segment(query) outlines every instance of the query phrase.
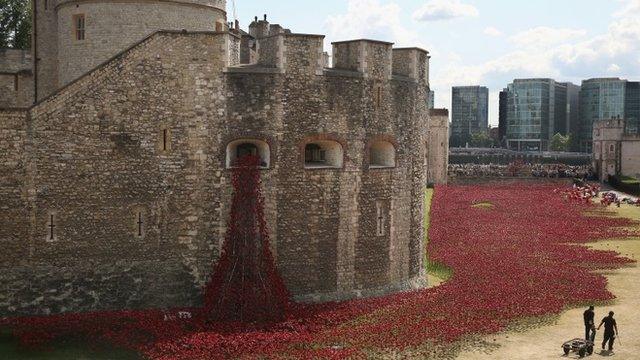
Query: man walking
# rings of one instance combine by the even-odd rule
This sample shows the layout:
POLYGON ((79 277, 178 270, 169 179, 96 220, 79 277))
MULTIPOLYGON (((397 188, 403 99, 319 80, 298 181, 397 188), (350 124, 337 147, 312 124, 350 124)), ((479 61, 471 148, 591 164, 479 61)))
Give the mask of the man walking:
POLYGON ((615 338, 618 334, 618 330, 617 326, 616 321, 613 317, 615 312, 610 311, 608 316, 603 319, 598 327, 598 331, 602 325, 605 324, 604 339, 602 345, 602 349, 605 350, 605 345, 608 341, 608 350, 613 352, 613 346, 615 338))
POLYGON ((594 310, 594 306, 590 306, 588 310, 585 311, 583 315, 585 328, 585 338, 586 340, 590 340, 591 336, 590 337, 591 333, 595 326, 594 321, 594 317, 595 315, 594 310))

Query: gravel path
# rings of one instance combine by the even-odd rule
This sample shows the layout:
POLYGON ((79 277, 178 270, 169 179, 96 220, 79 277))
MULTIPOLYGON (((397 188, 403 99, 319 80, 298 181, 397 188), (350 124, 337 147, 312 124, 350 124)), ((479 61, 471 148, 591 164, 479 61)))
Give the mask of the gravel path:
MULTIPOLYGON (((579 358, 577 354, 564 355, 561 346, 564 341, 584 336, 582 314, 586 307, 567 311, 561 315, 555 324, 521 332, 504 333, 487 337, 483 340, 490 344, 496 344, 500 347, 488 346, 467 350, 459 354, 458 359, 463 360, 502 359, 506 360, 555 359, 570 359, 579 358)), ((596 350, 591 358, 596 359, 613 356, 618 359, 640 359, 640 267, 637 265, 606 273, 609 280, 609 289, 618 297, 611 306, 601 307, 596 307, 596 322, 598 323, 610 310, 614 310, 620 333, 620 342, 616 342, 613 353, 604 352, 600 350, 603 334, 603 328, 598 332, 596 340, 596 350)), ((595 249, 612 250, 631 258, 640 261, 640 238, 635 240, 605 241, 592 245, 595 249)), ((640 221, 640 210, 624 204, 623 209, 625 216, 632 216, 640 221)))

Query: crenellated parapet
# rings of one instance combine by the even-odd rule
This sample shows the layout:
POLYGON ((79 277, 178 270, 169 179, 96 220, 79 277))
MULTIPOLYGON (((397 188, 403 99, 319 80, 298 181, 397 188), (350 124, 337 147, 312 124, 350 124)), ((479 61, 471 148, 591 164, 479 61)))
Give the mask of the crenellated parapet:
MULTIPOLYGON (((257 18, 248 33, 225 23, 229 29, 162 30, 137 38, 27 110, 0 111, 0 131, 8 141, 0 142, 0 151, 9 155, 0 160, 0 197, 10 204, 0 208, 0 238, 4 251, 0 255, 0 281, 10 289, 0 303, 0 316, 101 310, 200 306, 202 288, 222 248, 232 194, 232 170, 237 159, 247 154, 259 156, 266 220, 277 265, 290 292, 300 301, 322 301, 374 296, 425 286, 423 208, 421 199, 427 182, 445 182, 447 112, 427 109, 429 53, 420 49, 392 49, 394 44, 366 39, 333 43, 333 68, 329 68, 322 35, 296 34, 257 18), (73 302, 85 298, 96 299, 88 302, 73 302), (64 294, 41 298, 40 294, 64 294)), ((87 22, 99 4, 110 9, 110 2, 94 0, 66 10, 85 11, 87 22)), ((191 21, 211 27, 216 25, 193 17, 172 24, 176 27, 191 21)), ((179 1, 145 1, 147 5, 174 4, 179 1)), ((99 51, 87 43, 75 50, 99 51)), ((87 26, 87 40, 93 35, 87 26)))
POLYGON ((273 25, 262 20, 253 22, 251 33, 256 37, 256 64, 244 64, 260 67, 277 69, 279 73, 304 73, 321 75, 325 69, 345 73, 359 73, 363 78, 381 81, 387 81, 392 79, 407 80, 415 82, 423 86, 429 87, 429 53, 425 50, 418 48, 402 48, 394 49, 392 43, 367 39, 336 42, 332 43, 333 50, 332 59, 332 67, 328 67, 328 54, 324 53, 324 35, 302 34, 295 34, 284 30, 273 33, 273 25))
POLYGON ((362 73, 365 78, 371 78, 381 80, 387 80, 391 78, 392 74, 392 43, 372 40, 353 40, 332 43, 333 47, 333 69, 356 71, 362 73))

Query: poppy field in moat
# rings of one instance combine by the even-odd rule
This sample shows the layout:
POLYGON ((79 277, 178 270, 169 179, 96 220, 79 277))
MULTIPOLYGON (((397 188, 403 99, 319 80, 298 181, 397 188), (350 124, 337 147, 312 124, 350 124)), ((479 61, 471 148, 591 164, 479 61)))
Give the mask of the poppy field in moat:
POLYGON ((436 188, 431 208, 428 250, 430 260, 452 269, 452 278, 438 287, 377 298, 315 305, 288 304, 284 320, 262 325, 211 321, 203 310, 189 309, 107 312, 3 320, 3 325, 11 329, 25 346, 47 346, 48 342, 67 337, 84 337, 88 342, 105 343, 136 350, 145 357, 155 359, 294 358, 360 358, 370 354, 417 349, 426 343, 446 346, 469 335, 496 333, 517 320, 558 313, 568 306, 613 299, 614 295, 607 291, 605 278, 593 270, 618 268, 632 262, 613 252, 591 250, 578 244, 602 239, 638 236, 637 232, 630 230, 633 221, 599 214, 603 207, 570 200, 555 189, 559 185, 513 183, 487 186, 442 186, 436 188), (492 206, 473 206, 486 203, 492 206))

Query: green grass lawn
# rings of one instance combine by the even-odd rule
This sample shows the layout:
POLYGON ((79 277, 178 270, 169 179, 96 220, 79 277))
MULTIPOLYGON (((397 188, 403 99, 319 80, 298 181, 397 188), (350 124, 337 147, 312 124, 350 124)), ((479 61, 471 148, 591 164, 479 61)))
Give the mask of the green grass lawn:
POLYGON ((0 332, 0 359, 15 360, 136 360, 141 358, 135 353, 122 350, 103 347, 92 349, 84 343, 78 342, 69 342, 57 343, 50 346, 51 349, 33 350, 28 350, 20 347, 15 339, 5 332, 0 332))
POLYGON ((639 181, 638 179, 626 176, 622 176, 620 179, 621 183, 629 185, 635 185, 640 183, 640 179, 639 181))
MULTIPOLYGON (((428 283, 430 287, 436 286, 448 280, 452 275, 452 269, 436 262, 430 260, 428 251, 425 256, 425 263, 428 279, 428 283)), ((425 231, 425 249, 429 241, 429 236, 428 236, 430 224, 430 215, 431 205, 435 189, 427 189, 425 193, 424 225, 425 231)))

